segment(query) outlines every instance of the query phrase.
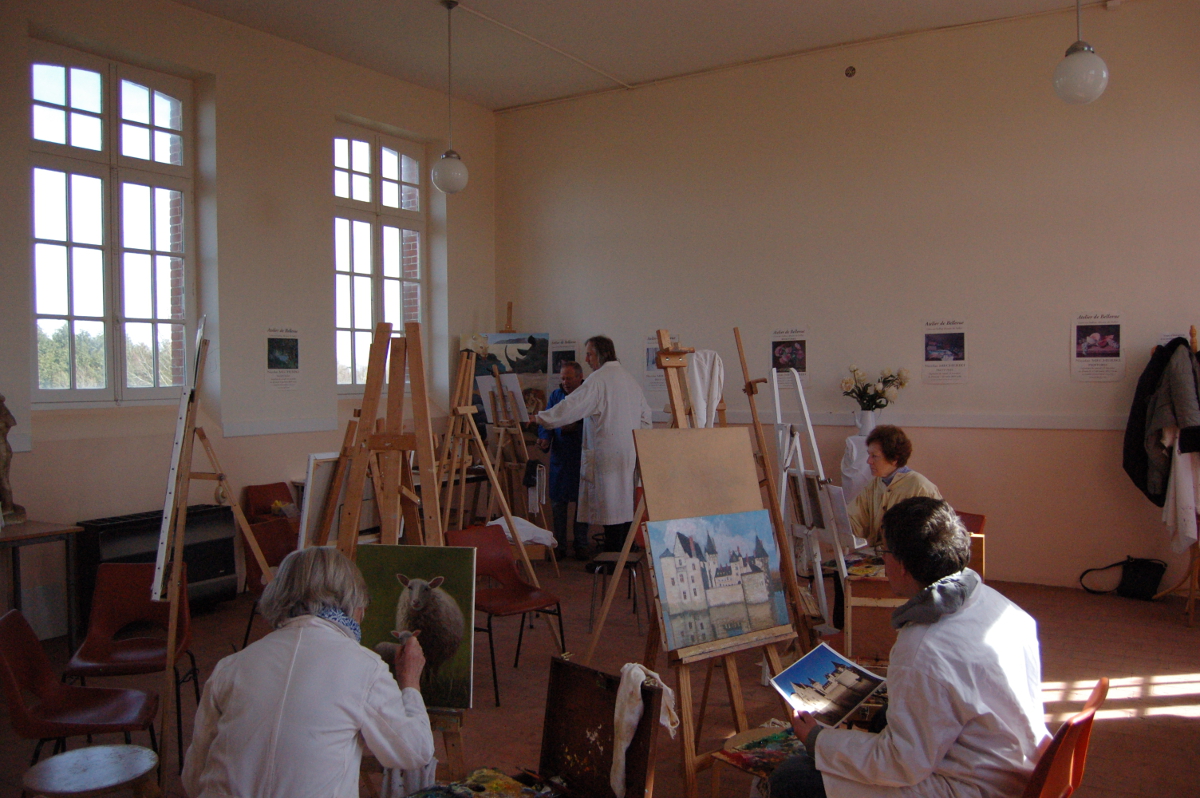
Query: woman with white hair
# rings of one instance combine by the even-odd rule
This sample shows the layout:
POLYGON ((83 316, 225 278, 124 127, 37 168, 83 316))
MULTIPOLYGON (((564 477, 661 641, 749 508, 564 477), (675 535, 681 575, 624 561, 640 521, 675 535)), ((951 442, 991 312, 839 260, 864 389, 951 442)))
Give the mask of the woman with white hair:
POLYGON ((259 601, 260 611, 276 631, 218 663, 204 689, 181 779, 190 798, 220 796, 358 798, 359 770, 364 745, 387 769, 421 770, 434 758, 434 746, 429 720, 418 686, 425 659, 416 637, 410 638, 395 655, 396 677, 377 654, 361 645, 359 623, 368 602, 366 586, 357 568, 335 548, 311 547, 287 555, 259 601))

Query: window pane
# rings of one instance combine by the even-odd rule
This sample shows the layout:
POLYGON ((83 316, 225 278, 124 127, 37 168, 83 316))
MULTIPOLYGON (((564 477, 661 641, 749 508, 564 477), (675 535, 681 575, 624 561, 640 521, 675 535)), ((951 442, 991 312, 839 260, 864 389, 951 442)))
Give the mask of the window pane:
POLYGON ((162 131, 154 131, 154 161, 161 163, 178 165, 182 163, 182 149, 180 136, 162 131))
POLYGON ((381 151, 381 174, 383 178, 389 179, 394 181, 399 179, 399 160, 397 151, 382 146, 381 151))
POLYGON ((122 154, 129 157, 149 160, 150 156, 150 129, 134 125, 122 124, 122 154))
POLYGON ((74 344, 75 350, 75 387, 83 389, 105 388, 106 383, 105 322, 77 321, 73 323, 75 334, 74 344))
POLYGON ((370 151, 370 147, 369 143, 365 141, 353 140, 351 144, 352 150, 353 165, 352 167, 353 171, 367 174, 371 174, 370 151))
POLYGON ((384 281, 384 321, 390 323, 395 327, 402 324, 402 311, 400 287, 400 281, 389 279, 384 281))
POLYGON ((403 246, 402 255, 403 277, 410 279, 420 279, 420 232, 405 229, 403 233, 403 246))
POLYGON ((102 112, 102 89, 101 76, 99 72, 77 68, 70 68, 71 104, 72 108, 98 113, 102 112))
POLYGON ((74 173, 71 177, 71 240, 76 243, 100 245, 104 244, 103 235, 103 204, 102 181, 98 178, 74 173))
POLYGON ((67 322, 63 320, 49 319, 39 319, 37 323, 38 369, 38 387, 42 389, 70 389, 70 351, 67 322))
POLYGON ((361 274, 371 274, 371 264, 372 255, 371 238, 371 226, 368 222, 353 221, 353 259, 354 271, 361 274))
POLYGON ((154 95, 154 126, 174 130, 180 130, 182 119, 182 105, 181 101, 155 90, 154 95))
POLYGON ((399 192, 399 187, 397 183, 389 181, 383 181, 381 185, 381 201, 384 206, 394 208, 400 207, 399 192))
POLYGON ((100 118, 89 114, 71 113, 71 146, 97 151, 101 151, 103 147, 102 126, 100 118))
POLYGON ((127 387, 154 387, 154 356, 153 325, 149 323, 125 323, 127 387))
POLYGON ((33 139, 62 144, 66 144, 66 115, 64 111, 35 104, 33 108, 33 139))
POLYGON ((346 331, 338 331, 336 338, 337 384, 351 384, 353 371, 352 354, 352 340, 351 333, 346 331))
POLYGON ((341 328, 349 328, 351 324, 351 300, 350 279, 349 275, 335 275, 335 326, 341 328))
POLYGON ((35 274, 35 305, 37 314, 68 315, 67 249, 63 246, 44 244, 36 244, 34 250, 35 274))
POLYGON ((420 322, 420 284, 416 283, 404 282, 402 290, 403 294, 404 316, 404 322, 420 322))
POLYGON ((402 155, 402 176, 401 178, 404 182, 419 185, 421 181, 421 171, 417 160, 407 155, 402 155))
POLYGON ((349 175, 346 171, 334 170, 334 190, 335 196, 343 198, 349 198, 350 194, 349 181, 349 175))
POLYGON ((404 185, 402 191, 402 208, 406 210, 416 211, 420 211, 420 190, 412 186, 404 185))
POLYGON ((123 299, 124 313, 126 317, 147 319, 152 317, 152 290, 151 259, 150 255, 139 253, 125 253, 123 261, 123 299))
POLYGON ((36 238, 65 241, 67 228, 66 197, 66 173, 36 168, 33 175, 34 197, 34 233, 36 238))
POLYGON ((363 175, 355 174, 352 177, 352 194, 351 198, 357 201, 371 202, 370 181, 369 177, 363 175))
POLYGON ((155 265, 156 319, 183 319, 183 259, 161 255, 156 257, 155 265))
POLYGON ((158 381, 160 386, 177 386, 182 385, 185 365, 184 330, 183 324, 158 324, 157 329, 158 381))
POLYGON ((150 92, 148 88, 126 80, 121 81, 121 117, 124 119, 145 124, 150 124, 150 92))
POLYGON ((342 218, 335 218, 335 270, 349 272, 351 268, 350 247, 350 220, 342 218))
POLYGON ((348 140, 344 138, 334 138, 334 166, 344 169, 349 169, 349 147, 348 140))
POLYGON ((400 228, 389 226, 383 226, 383 276, 396 278, 400 276, 400 228))
POLYGON ((370 277, 360 277, 354 277, 354 294, 353 298, 354 306, 354 328, 370 330, 373 326, 372 301, 372 281, 370 277))
POLYGON ((151 189, 147 186, 129 183, 123 183, 122 217, 123 221, 123 247, 151 250, 151 189))
POLYGON ((32 96, 34 100, 56 104, 61 106, 66 104, 66 93, 65 89, 66 73, 65 67, 45 64, 33 64, 32 69, 32 96))
POLYGON ((355 383, 360 384, 365 383, 369 357, 369 353, 372 337, 372 332, 358 332, 354 334, 355 346, 355 383))
POLYGON ((77 247, 72 249, 72 289, 73 309, 74 315, 99 318, 104 316, 104 280, 102 251, 97 249, 77 247))
POLYGON ((154 250, 183 252, 182 208, 182 192, 164 188, 154 188, 155 205, 154 210, 154 250))

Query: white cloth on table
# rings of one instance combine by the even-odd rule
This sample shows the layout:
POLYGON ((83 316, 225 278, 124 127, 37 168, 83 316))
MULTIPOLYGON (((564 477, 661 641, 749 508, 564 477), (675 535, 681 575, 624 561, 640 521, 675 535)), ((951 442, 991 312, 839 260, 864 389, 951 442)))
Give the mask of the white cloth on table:
POLYGON ((544 428, 555 429, 583 419, 583 438, 577 511, 577 521, 590 524, 611 525, 632 521, 634 513, 634 473, 637 462, 632 430, 652 427, 652 413, 639 384, 617 361, 610 361, 588 376, 582 385, 553 407, 538 414, 536 419, 544 428))
POLYGON ((289 619, 282 627, 246 648, 219 661, 205 685, 183 771, 182 784, 191 798, 252 795, 258 798, 358 798, 359 772, 364 747, 368 748, 385 768, 423 770, 434 757, 433 737, 421 693, 412 687, 402 690, 379 655, 359 644, 342 626, 310 615, 289 619))
POLYGON ((647 679, 655 679, 663 690, 659 721, 674 738, 680 722, 674 707, 675 702, 674 691, 665 685, 656 673, 647 669, 639 663, 627 663, 622 668, 614 715, 614 733, 613 756, 610 774, 610 785, 617 798, 624 798, 626 790, 625 778, 626 762, 626 752, 642 717, 644 708, 640 688, 647 679))
POLYGON ((687 356, 687 372, 688 394, 696 427, 701 428, 710 428, 715 426, 718 405, 722 401, 724 376, 723 363, 718 353, 713 350, 698 350, 687 356))
POLYGON ((1179 452, 1179 427, 1164 428, 1162 435, 1163 446, 1171 451, 1171 467, 1168 479, 1163 510, 1163 521, 1167 529, 1173 551, 1178 553, 1186 550, 1197 541, 1198 530, 1197 517, 1197 508, 1200 504, 1200 454, 1179 452))

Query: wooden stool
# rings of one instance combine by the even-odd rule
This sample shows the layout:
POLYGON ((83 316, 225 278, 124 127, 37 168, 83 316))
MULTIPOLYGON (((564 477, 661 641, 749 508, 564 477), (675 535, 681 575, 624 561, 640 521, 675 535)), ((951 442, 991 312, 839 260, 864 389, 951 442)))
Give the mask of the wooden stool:
POLYGON ((40 762, 24 774, 23 783, 24 793, 52 798, 64 797, 79 798, 107 795, 129 789, 136 798, 157 798, 161 796, 154 774, 159 762, 157 754, 146 748, 133 745, 103 745, 82 748, 62 753, 40 762))

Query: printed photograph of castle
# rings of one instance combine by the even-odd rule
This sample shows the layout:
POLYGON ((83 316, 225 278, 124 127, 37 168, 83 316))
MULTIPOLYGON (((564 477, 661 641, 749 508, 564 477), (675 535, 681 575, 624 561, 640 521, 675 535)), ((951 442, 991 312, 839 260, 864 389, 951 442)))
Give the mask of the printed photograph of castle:
POLYGON ((668 651, 719 639, 733 637, 789 623, 779 571, 779 557, 767 510, 648 523, 650 553, 659 595, 668 651))
POLYGON ((772 684, 794 709, 811 713, 818 722, 828 726, 835 726, 883 684, 885 680, 843 657, 825 643, 822 643, 772 680, 772 684))

